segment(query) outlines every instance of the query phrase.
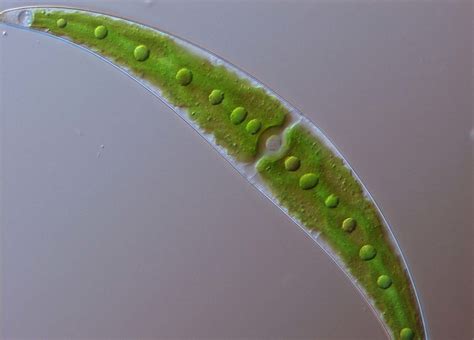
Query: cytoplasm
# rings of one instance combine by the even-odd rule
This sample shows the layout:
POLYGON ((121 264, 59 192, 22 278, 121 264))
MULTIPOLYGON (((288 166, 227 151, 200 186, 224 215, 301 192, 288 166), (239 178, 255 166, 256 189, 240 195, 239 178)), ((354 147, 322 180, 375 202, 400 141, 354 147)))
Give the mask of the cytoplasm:
POLYGON ((318 235, 314 239, 328 249, 370 304, 376 308, 378 316, 394 338, 409 339, 425 339, 425 333, 422 314, 408 270, 387 223, 359 180, 345 160, 330 141, 296 109, 256 80, 213 54, 167 33, 123 19, 81 10, 51 8, 31 8, 2 12, 2 21, 53 35, 89 50, 115 65, 145 86, 149 88, 194 128, 251 183, 277 205, 306 232, 318 235))
POLYGON ((83 12, 60 10, 46 10, 45 12, 35 11, 31 28, 41 30, 69 40, 89 49, 126 69, 135 76, 142 79, 158 89, 162 97, 173 106, 180 108, 188 113, 197 112, 192 118, 202 133, 209 134, 215 143, 226 150, 229 155, 241 162, 252 162, 257 158, 259 138, 267 129, 284 125, 289 110, 275 98, 268 95, 263 88, 253 86, 252 81, 236 74, 223 65, 214 65, 213 61, 200 54, 195 53, 168 35, 127 21, 105 16, 87 14, 83 12), (235 109, 243 107, 246 113, 231 114, 235 109))
POLYGON ((330 147, 303 124, 297 124, 285 130, 285 144, 280 154, 265 156, 256 164, 259 174, 278 203, 309 232, 316 232, 318 236, 342 262, 349 275, 361 286, 368 297, 373 300, 375 305, 392 331, 392 337, 397 338, 402 329, 409 329, 420 338, 424 337, 423 330, 417 304, 408 275, 393 245, 389 239, 386 227, 375 206, 365 194, 363 189, 344 162, 336 156, 330 147))

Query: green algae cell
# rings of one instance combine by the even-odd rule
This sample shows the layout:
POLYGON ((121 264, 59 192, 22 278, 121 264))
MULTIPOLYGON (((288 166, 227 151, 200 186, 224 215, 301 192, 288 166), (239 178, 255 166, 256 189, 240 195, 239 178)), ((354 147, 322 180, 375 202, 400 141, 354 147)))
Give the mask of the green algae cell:
POLYGON ((379 288, 385 289, 389 288, 391 286, 392 282, 391 278, 387 275, 380 275, 377 280, 377 284, 379 288))
POLYGON ((213 89, 209 95, 209 102, 213 105, 217 105, 221 103, 223 101, 224 97, 224 92, 220 90, 216 89, 213 89))
POLYGON ((56 23, 57 25, 57 27, 61 28, 65 28, 67 24, 67 20, 63 18, 59 18, 61 19, 58 19, 56 23))
POLYGON ((299 185, 301 189, 306 190, 312 189, 313 188, 318 184, 319 178, 316 174, 312 173, 307 173, 300 177, 299 181, 299 185))
POLYGON ((258 132, 261 128, 262 124, 261 123, 258 119, 253 119, 247 123, 246 127, 246 131, 252 135, 258 133, 258 132))
POLYGON ((343 221, 342 225, 342 229, 346 232, 350 233, 355 229, 356 225, 356 221, 352 218, 347 218, 343 221))
POLYGON ((371 245, 365 245, 360 248, 359 255, 360 258, 365 261, 368 261, 372 259, 376 256, 376 249, 371 245))
POLYGON ((339 198, 333 194, 331 194, 326 198, 325 203, 326 207, 330 208, 334 208, 338 206, 339 202, 339 198))
POLYGON ((108 32, 107 28, 105 26, 101 25, 100 25, 96 27, 94 31, 94 36, 98 39, 103 39, 107 36, 108 32))
POLYGON ((403 340, 410 340, 414 339, 415 334, 414 333, 412 329, 408 328, 403 328, 400 332, 400 339, 403 340))
POLYGON ((176 79, 180 85, 185 86, 189 85, 191 83, 193 76, 192 72, 189 69, 185 68, 181 68, 176 74, 176 79))
POLYGON ((237 125, 241 124, 245 119, 247 115, 247 110, 243 107, 237 107, 231 112, 230 119, 232 123, 232 124, 237 125))
POLYGON ((149 58, 150 51, 147 46, 143 45, 138 45, 134 50, 134 56, 137 61, 144 61, 149 58))
POLYGON ((288 157, 287 157, 284 164, 287 171, 295 171, 299 169, 301 163, 299 159, 300 158, 298 158, 294 156, 290 156, 288 157))
POLYGON ((339 257, 379 310, 394 338, 424 337, 410 282, 395 253, 385 237, 383 228, 374 228, 375 225, 383 225, 370 201, 364 195, 360 185, 330 148, 310 129, 300 123, 288 127, 284 124, 291 113, 280 101, 246 79, 230 71, 223 65, 218 66, 178 44, 174 39, 132 23, 103 16, 59 11, 52 11, 47 14, 35 13, 32 27, 60 36, 67 36, 72 41, 96 51, 160 89, 165 100, 185 111, 194 122, 204 133, 213 134, 216 144, 226 151, 230 158, 249 164, 258 160, 257 169, 265 186, 292 217, 296 217, 307 230, 318 230, 321 237, 339 257), (278 152, 261 154, 264 137, 272 134, 274 129, 285 133, 284 145, 278 152), (331 193, 336 193, 341 203, 338 209, 329 209, 333 204, 327 202, 331 193), (94 29, 102 25, 109 31, 106 39, 101 41, 94 29), (388 290, 381 289, 384 284, 381 278, 386 272, 393 286, 388 290), (64 27, 59 26, 60 19, 64 19, 64 27), (362 262, 372 259, 377 255, 377 259, 370 262, 362 262), (191 83, 190 88, 181 88, 191 83), (355 228, 358 232, 349 235, 355 228))

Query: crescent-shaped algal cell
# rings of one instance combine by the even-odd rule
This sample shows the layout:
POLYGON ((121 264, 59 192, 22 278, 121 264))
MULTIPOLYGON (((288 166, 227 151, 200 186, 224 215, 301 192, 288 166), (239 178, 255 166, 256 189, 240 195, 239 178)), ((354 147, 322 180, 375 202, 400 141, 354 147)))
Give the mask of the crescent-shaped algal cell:
POLYGON ((396 339, 424 339, 428 338, 422 311, 410 273, 394 236, 373 199, 342 155, 321 131, 290 104, 254 78, 210 52, 169 33, 121 18, 83 10, 54 7, 25 7, 5 11, 0 14, 1 22, 54 36, 90 52, 122 70, 159 98, 209 142, 234 168, 267 197, 322 247, 347 276, 365 299, 381 322, 389 337, 396 339))

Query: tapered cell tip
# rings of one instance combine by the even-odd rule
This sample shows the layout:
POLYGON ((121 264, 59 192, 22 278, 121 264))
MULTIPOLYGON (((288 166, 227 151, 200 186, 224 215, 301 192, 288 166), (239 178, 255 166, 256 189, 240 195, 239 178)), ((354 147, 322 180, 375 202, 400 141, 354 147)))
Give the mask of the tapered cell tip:
POLYGON ((31 9, 21 8, 23 9, 15 9, 7 10, 0 12, 0 22, 6 24, 25 27, 30 27, 32 23, 33 19, 33 13, 31 9))

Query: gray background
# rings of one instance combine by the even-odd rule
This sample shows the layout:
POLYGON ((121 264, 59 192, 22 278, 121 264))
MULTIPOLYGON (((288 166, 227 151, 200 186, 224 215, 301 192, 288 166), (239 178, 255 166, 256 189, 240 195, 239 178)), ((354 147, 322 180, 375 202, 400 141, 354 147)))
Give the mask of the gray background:
MULTIPOLYGON (((130 338, 199 337, 312 338, 383 339, 383 329, 346 278, 316 245, 242 178, 191 129, 152 95, 121 73, 91 55, 41 35, 1 26, 9 35, 0 38, 2 196, 1 233, 1 329, 3 338, 130 338)), ((241 1, 226 2, 202 1, 107 2, 70 1, 66 3, 131 18, 173 32, 213 51, 246 70, 293 103, 322 128, 341 149, 383 209, 408 260, 418 288, 433 339, 472 339, 472 136, 472 7, 469 1, 426 2, 422 1, 393 2, 241 1)), ((32 3, 23 1, 1 1, 0 9, 32 3)))

